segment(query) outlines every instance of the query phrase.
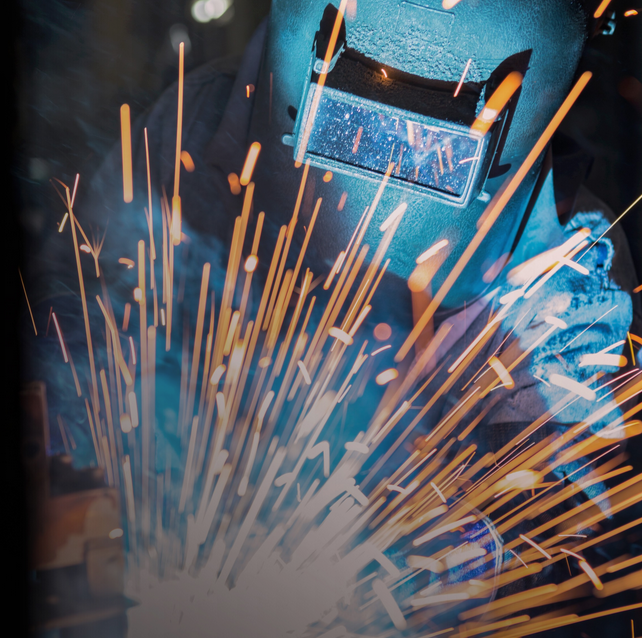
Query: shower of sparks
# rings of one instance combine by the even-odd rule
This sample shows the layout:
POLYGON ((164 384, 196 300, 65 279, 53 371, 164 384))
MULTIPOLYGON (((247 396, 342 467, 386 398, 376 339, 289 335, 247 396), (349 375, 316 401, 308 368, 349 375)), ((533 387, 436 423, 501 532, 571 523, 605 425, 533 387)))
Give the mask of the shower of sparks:
MULTIPOLYGON (((174 418, 182 467, 156 468, 156 348, 163 331, 169 351, 172 313, 185 311, 184 301, 174 298, 175 277, 183 266, 173 256, 180 233, 179 171, 190 155, 181 150, 183 49, 180 45, 179 105, 174 196, 161 198, 163 244, 156 264, 150 197, 148 213, 149 236, 139 242, 137 260, 118 261, 138 270, 135 313, 127 302, 120 332, 107 290, 95 298, 102 322, 93 333, 105 335, 95 359, 88 314, 72 198, 66 189, 88 350, 89 390, 82 397, 98 465, 105 470, 109 484, 122 490, 125 517, 119 533, 128 539, 129 587, 142 604, 130 612, 131 627, 160 635, 169 628, 193 635, 215 623, 221 638, 252 635, 258 618, 265 638, 287 635, 334 638, 351 636, 347 619, 362 618, 363 636, 384 638, 406 631, 431 636, 467 638, 490 632, 496 638, 511 638, 642 607, 638 604, 580 616, 568 610, 538 616, 538 607, 586 595, 583 588, 590 581, 603 596, 629 587, 613 573, 639 563, 628 555, 594 568, 578 552, 607 543, 640 521, 592 535, 578 533, 641 501, 640 477, 627 478, 624 454, 598 435, 581 436, 591 424, 642 393, 642 380, 625 372, 605 406, 560 436, 531 436, 576 399, 594 400, 602 366, 624 365, 623 355, 608 352, 622 343, 583 358, 579 365, 600 368, 584 385, 562 375, 544 373, 551 383, 570 393, 495 453, 482 455, 468 437, 500 400, 502 389, 515 387, 511 372, 545 340, 567 327, 562 320, 548 315, 542 335, 522 351, 510 344, 487 359, 469 389, 461 378, 529 287, 546 290, 549 273, 585 246, 583 235, 516 293, 501 300, 501 308, 455 362, 437 364, 437 354, 453 326, 445 321, 416 361, 391 369, 386 361, 391 343, 372 350, 363 334, 377 288, 389 262, 385 259, 407 205, 377 213, 386 218, 374 252, 363 242, 395 165, 391 162, 374 199, 361 218, 346 249, 336 259, 331 278, 305 270, 304 260, 323 201, 318 199, 299 248, 294 240, 309 167, 306 162, 291 222, 279 230, 264 282, 256 280, 263 215, 251 216, 255 185, 250 180, 261 146, 251 145, 241 177, 229 174, 231 193, 244 193, 241 214, 236 218, 221 298, 209 296, 215 273, 203 263, 197 315, 178 350, 182 363, 174 418), (493 600, 497 591, 571 555, 584 573, 559 586, 550 584, 493 600), (610 482, 606 492, 553 518, 548 510, 572 497, 575 490, 623 474, 624 483, 610 482), (433 428, 414 442, 416 429, 440 398, 459 389, 465 391, 433 428), (381 386, 382 401, 354 428, 349 427, 352 406, 372 384, 381 386), (552 474, 562 463, 587 457, 583 465, 560 481, 552 474), (482 546, 481 537, 510 538, 496 553, 482 546), (127 363, 120 342, 132 321, 138 334, 125 336, 130 348, 127 363), (309 293, 323 280, 329 299, 322 301, 309 293), (431 384, 442 366, 449 374, 441 388, 431 384), (499 390, 485 410, 474 412, 491 390, 499 390), (517 533, 526 519, 532 522, 528 537, 517 533), (590 466, 590 473, 570 485, 574 474, 590 466), (502 550, 518 560, 497 562, 502 550)), ((584 74, 500 198, 491 203, 478 232, 396 356, 403 359, 591 76, 584 74)), ((630 420, 638 408, 632 407, 610 425, 626 438, 640 433, 640 422, 630 420)), ((393 328, 380 322, 372 332, 377 343, 392 338, 393 328)), ((55 314, 51 313, 64 357, 77 377, 55 314)), ((77 447, 61 416, 58 421, 65 450, 77 447)), ((346 1, 342 1, 327 54, 333 54, 346 1)), ((487 108, 499 111, 519 85, 515 78, 498 107, 490 99, 487 108)), ((425 261, 448 245, 444 239, 419 257, 425 261)), ((331 57, 326 56, 318 97, 331 57)), ((630 348, 642 339, 630 334, 630 348)), ((447 10, 458 3, 444 0, 447 10)))

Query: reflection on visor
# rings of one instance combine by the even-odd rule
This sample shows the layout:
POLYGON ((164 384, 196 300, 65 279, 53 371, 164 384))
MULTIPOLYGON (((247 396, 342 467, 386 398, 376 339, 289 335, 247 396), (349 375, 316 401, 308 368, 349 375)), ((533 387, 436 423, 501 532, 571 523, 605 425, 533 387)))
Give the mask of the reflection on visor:
MULTIPOLYGON (((465 195, 477 171, 484 139, 466 127, 427 118, 351 95, 326 86, 323 92, 309 138, 307 153, 384 174, 390 161, 395 162, 393 177, 459 198, 465 195)), ((305 114, 307 118, 315 85, 310 85, 305 114)))

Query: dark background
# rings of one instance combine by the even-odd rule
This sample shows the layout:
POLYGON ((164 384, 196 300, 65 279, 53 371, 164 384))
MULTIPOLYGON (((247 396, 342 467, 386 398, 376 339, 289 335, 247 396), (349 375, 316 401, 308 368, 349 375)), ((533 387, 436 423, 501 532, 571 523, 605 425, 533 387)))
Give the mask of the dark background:
MULTIPOLYGON (((19 0, 7 25, 9 37, 8 85, 11 169, 3 208, 4 255, 10 255, 5 299, 20 325, 30 321, 13 257, 17 247, 22 263, 39 249, 51 233, 55 233, 63 211, 49 180, 55 177, 72 186, 76 173, 81 173, 81 181, 88 181, 120 134, 119 106, 128 102, 134 119, 152 104, 166 87, 176 80, 178 54, 171 42, 186 39, 186 72, 211 59, 241 53, 257 25, 269 10, 270 0, 233 0, 233 7, 219 20, 200 24, 191 15, 192 0, 19 0)), ((617 24, 612 35, 599 35, 590 41, 582 66, 595 74, 562 127, 594 157, 587 184, 618 215, 642 193, 642 0, 613 0, 606 13, 616 13, 617 24), (624 11, 637 8, 641 15, 625 17, 624 11)), ((26 567, 23 563, 25 530, 21 511, 19 463, 13 453, 11 462, 3 465, 10 517, 10 556, 20 571, 13 592, 24 599, 26 567)), ((642 204, 637 205, 622 222, 630 244, 638 278, 642 282, 642 204)), ((20 367, 20 353, 15 339, 5 339, 4 358, 9 370, 20 367)), ((18 450, 18 433, 15 419, 10 419, 5 449, 18 450)), ((13 374, 5 388, 8 397, 17 396, 18 374, 13 374)), ((27 617, 24 605, 14 608, 19 622, 25 627, 27 617)), ((8 415, 13 406, 10 400, 5 404, 8 415)))

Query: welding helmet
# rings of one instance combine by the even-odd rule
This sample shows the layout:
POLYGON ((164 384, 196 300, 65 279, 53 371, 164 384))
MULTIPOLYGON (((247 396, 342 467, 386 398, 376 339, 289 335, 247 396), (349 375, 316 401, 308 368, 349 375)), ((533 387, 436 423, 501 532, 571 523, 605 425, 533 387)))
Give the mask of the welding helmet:
MULTIPOLYGON (((523 162, 571 88, 587 34, 587 20, 582 4, 575 0, 545 0, 519 3, 512 0, 463 0, 459 2, 435 0, 349 0, 341 5, 320 1, 273 0, 249 137, 262 143, 263 156, 255 174, 259 205, 273 225, 286 224, 290 219, 305 162, 311 163, 299 227, 304 226, 318 197, 324 198, 307 256, 315 273, 328 272, 340 251, 346 247, 366 207, 371 206, 386 171, 395 164, 364 239, 373 253, 382 236, 380 226, 401 203, 407 207, 387 254, 391 261, 387 272, 405 281, 415 269, 418 257, 437 244, 444 247, 441 262, 431 284, 434 292, 470 243, 489 204, 523 162), (491 98, 513 80, 509 98, 494 104, 491 98), (318 100, 314 101, 320 83, 324 84, 318 100)), ((540 171, 542 157, 532 167, 441 306, 452 310, 480 296, 506 261, 515 243, 540 171)))

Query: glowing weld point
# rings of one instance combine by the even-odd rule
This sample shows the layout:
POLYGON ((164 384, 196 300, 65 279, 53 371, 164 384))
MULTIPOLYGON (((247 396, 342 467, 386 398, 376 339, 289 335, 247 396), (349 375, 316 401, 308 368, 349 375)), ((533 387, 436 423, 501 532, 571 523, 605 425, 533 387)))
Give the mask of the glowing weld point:
POLYGON ((380 231, 384 232, 395 222, 397 218, 402 216, 405 212, 407 208, 407 203, 403 203, 398 206, 388 218, 384 221, 380 227, 380 231))
POLYGON ((227 367, 223 364, 220 364, 214 371, 210 379, 210 384, 215 385, 219 383, 227 367))
POLYGON ((510 389, 514 387, 514 382, 510 374, 506 368, 500 360, 496 356, 492 356, 488 362, 490 366, 495 372, 506 388, 510 389))
POLYGON ((246 260, 244 266, 245 272, 250 273, 254 272, 257 266, 258 262, 258 256, 254 255, 250 255, 246 260))
POLYGON ((246 158, 239 181, 242 186, 247 186, 251 179, 261 147, 260 143, 254 141, 251 145, 246 158))
POLYGON ((114 539, 118 538, 123 536, 123 530, 120 528, 115 528, 109 532, 109 538, 114 539))
POLYGON ((560 387, 576 394, 588 400, 593 401, 597 400, 595 391, 576 381, 568 377, 557 374, 552 374, 549 379, 550 383, 558 387, 560 387))
POLYGON ((443 239, 436 243, 423 253, 416 259, 416 263, 420 264, 424 262, 444 248, 449 245, 449 241, 447 239, 443 239))
POLYGON ((607 366, 624 367, 627 363, 626 356, 613 354, 595 353, 597 354, 585 354, 580 357, 579 367, 592 366, 607 366))
POLYGON ((300 370, 304 380, 307 385, 311 385, 311 379, 307 369, 304 362, 300 360, 297 363, 297 364, 300 370))
POLYGON ((91 248, 88 245, 84 244, 83 244, 79 246, 79 248, 80 250, 88 254, 92 253, 91 252, 91 248))
POLYGON ((127 266, 128 269, 133 269, 136 263, 132 260, 127 258, 122 257, 124 258, 119 258, 118 263, 122 264, 127 266))
POLYGON ((350 346, 353 342, 352 337, 344 331, 336 327, 331 327, 328 332, 329 335, 344 343, 344 344, 350 346))
POLYGON ((395 368, 391 368, 382 372, 376 377, 375 382, 379 385, 384 385, 397 378, 398 376, 398 372, 395 368))
POLYGON ((551 555, 542 548, 536 543, 524 535, 520 533, 520 538, 527 543, 544 555, 547 559, 552 559, 551 555))

